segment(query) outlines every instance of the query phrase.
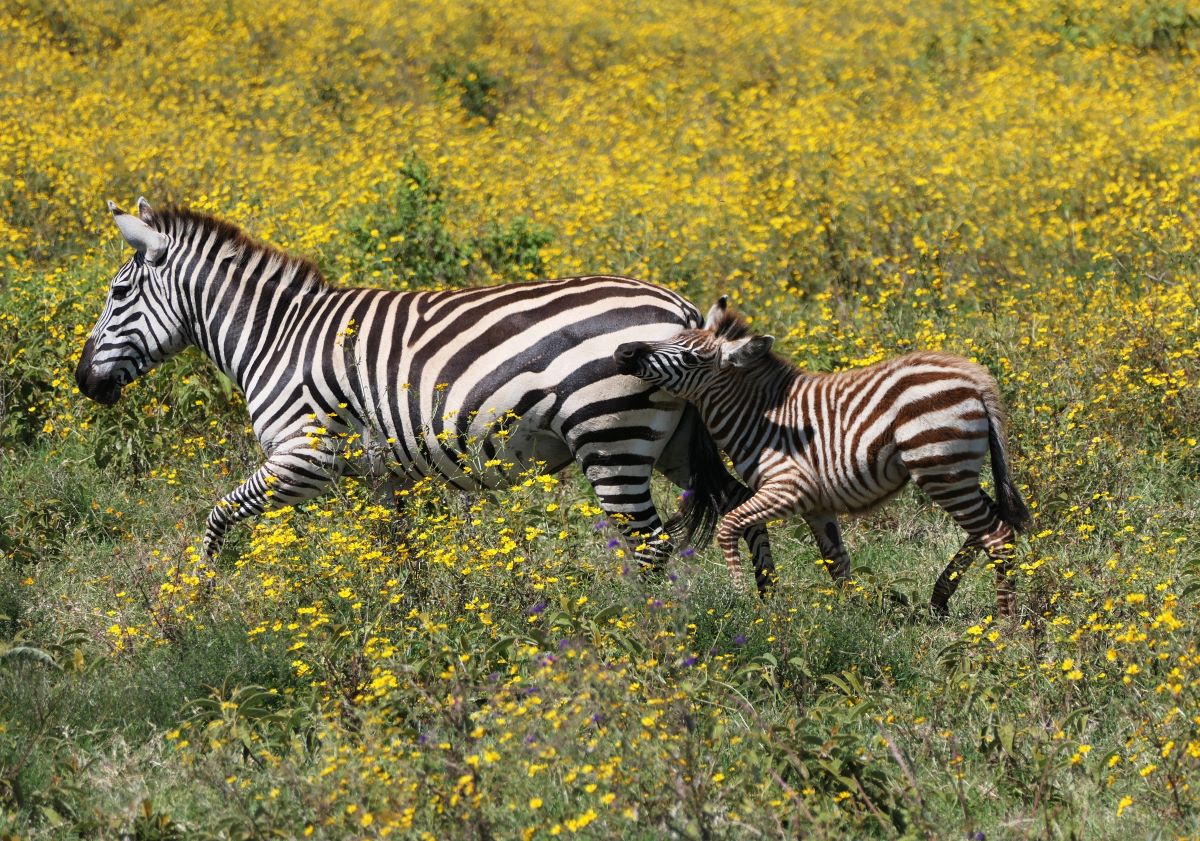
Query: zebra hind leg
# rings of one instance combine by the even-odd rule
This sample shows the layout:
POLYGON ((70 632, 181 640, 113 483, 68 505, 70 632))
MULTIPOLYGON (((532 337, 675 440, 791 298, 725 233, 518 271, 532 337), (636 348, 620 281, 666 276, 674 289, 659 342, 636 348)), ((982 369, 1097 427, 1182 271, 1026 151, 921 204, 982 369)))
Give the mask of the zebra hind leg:
POLYGON ((243 520, 270 510, 291 505, 316 497, 330 488, 337 478, 338 458, 316 446, 307 443, 307 439, 296 439, 306 442, 288 449, 277 450, 244 482, 217 502, 208 517, 202 547, 203 555, 210 560, 219 555, 230 527, 243 520))
POLYGON ((1015 553, 1015 532, 1009 524, 997 518, 998 522, 994 529, 982 537, 982 543, 994 568, 997 609, 998 616, 1012 617, 1015 611, 1015 587, 1012 577, 1011 561, 1015 553))
POLYGON ((957 589, 962 577, 970 566, 982 544, 978 538, 969 537, 953 557, 936 581, 930 601, 930 608, 933 613, 940 616, 948 616, 948 602, 957 589))
POLYGON ((914 471, 913 480, 968 533, 968 539, 938 579, 931 602, 934 612, 944 612, 949 598, 954 592, 978 548, 984 549, 995 572, 997 608, 997 616, 1011 616, 1014 609, 1015 595, 1011 574, 1010 562, 1015 552, 1013 544, 1015 535, 1011 526, 1000 518, 998 508, 992 499, 979 487, 977 474, 923 475, 914 471))

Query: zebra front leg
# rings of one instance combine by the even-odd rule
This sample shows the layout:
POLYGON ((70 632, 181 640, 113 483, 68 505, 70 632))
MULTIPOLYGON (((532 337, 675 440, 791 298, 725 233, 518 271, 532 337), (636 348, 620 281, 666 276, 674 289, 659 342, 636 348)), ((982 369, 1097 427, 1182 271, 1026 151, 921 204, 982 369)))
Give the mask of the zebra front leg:
MULTIPOLYGON (((722 518, 717 531, 717 540, 737 589, 743 589, 743 583, 739 540, 745 536, 749 543, 752 536, 756 539, 750 544, 753 551, 760 540, 765 543, 766 533, 765 524, 771 520, 788 516, 794 510, 795 504, 793 493, 788 486, 773 486, 767 485, 755 491, 749 499, 737 506, 722 518)), ((765 556, 770 559, 769 545, 765 556)), ((773 574, 773 562, 771 568, 769 574, 773 574)))
POLYGON ((753 560, 756 586, 760 598, 765 599, 769 597, 777 581, 777 577, 766 526, 757 524, 747 527, 744 538, 749 548, 753 560))
POLYGON ((600 506, 615 524, 635 558, 643 569, 659 569, 674 549, 651 497, 651 465, 632 465, 591 465, 584 471, 599 498, 600 506))
MULTIPOLYGON (((776 571, 766 525, 756 524, 746 527, 744 538, 750 550, 753 561, 757 591, 762 599, 767 599, 777 580, 776 571)), ((753 493, 750 489, 730 477, 725 492, 725 502, 721 514, 726 514, 752 497, 753 493)))
POLYGON ((827 570, 834 581, 839 584, 844 584, 849 580, 851 568, 850 558, 843 543, 836 517, 830 514, 811 514, 804 517, 816 540, 827 570))
POLYGON ((303 443, 290 448, 277 450, 246 480, 229 494, 219 500, 208 516, 202 547, 203 554, 211 560, 220 553, 229 528, 240 521, 273 509, 290 505, 315 497, 329 489, 337 478, 339 462, 336 456, 312 443, 306 438, 303 443))

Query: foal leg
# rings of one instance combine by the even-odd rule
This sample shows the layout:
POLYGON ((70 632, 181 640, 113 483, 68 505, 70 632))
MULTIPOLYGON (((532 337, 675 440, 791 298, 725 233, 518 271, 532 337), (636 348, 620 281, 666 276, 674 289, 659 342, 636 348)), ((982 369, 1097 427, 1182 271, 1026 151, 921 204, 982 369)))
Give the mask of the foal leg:
POLYGON ((816 540, 827 570, 834 581, 839 584, 844 584, 850 577, 850 559, 842 540, 836 517, 831 514, 809 514, 804 517, 816 540))
POLYGON ((769 597, 777 581, 777 577, 767 530, 764 525, 754 525, 747 528, 744 534, 744 538, 750 550, 753 561, 757 591, 762 599, 769 597))
POLYGON ((947 609, 947 603, 980 546, 985 550, 995 570, 996 582, 997 612, 998 616, 1011 616, 1014 608, 1015 595, 1010 576, 1010 563, 1015 551, 1013 546, 1014 532, 1010 525, 1000 519, 997 507, 988 495, 979 487, 977 474, 926 474, 914 471, 913 480, 968 533, 968 539, 936 582, 930 606, 935 612, 944 613, 947 609))
MULTIPOLYGON (((767 530, 764 524, 755 524, 745 527, 744 538, 752 556, 757 590, 762 599, 768 597, 777 580, 776 571, 767 530)), ((753 496, 753 492, 730 477, 726 491, 725 514, 747 501, 753 496)))
MULTIPOLYGON (((767 531, 764 525, 752 525, 746 529, 744 538, 750 550, 753 560, 757 590, 763 599, 768 596, 776 581, 776 572, 767 531)), ((719 514, 724 515, 751 498, 753 492, 726 472, 719 514)), ((665 457, 655 466, 680 488, 686 488, 692 480, 692 466, 686 462, 675 461, 668 463, 665 457)), ((678 513, 666 526, 668 533, 672 531, 678 513)))
POLYGON ((785 517, 792 513, 796 504, 793 489, 788 485, 763 485, 747 500, 736 507, 722 518, 717 530, 717 539, 736 587, 742 588, 741 558, 738 542, 754 528, 763 528, 763 535, 765 539, 765 524, 771 520, 785 517))

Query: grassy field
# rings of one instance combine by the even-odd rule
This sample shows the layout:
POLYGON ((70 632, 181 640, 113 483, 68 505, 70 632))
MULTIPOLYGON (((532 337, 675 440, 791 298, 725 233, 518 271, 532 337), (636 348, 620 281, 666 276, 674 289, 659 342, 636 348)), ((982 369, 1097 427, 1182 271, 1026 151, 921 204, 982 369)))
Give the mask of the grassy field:
POLYGON ((1193 2, 743 2, 408 4, 135 3, 130 0, 0 0, 0 695, 0 837, 5 838, 985 838, 1179 838, 1200 836, 1200 549, 1200 83, 1200 7, 1193 2), (270 242, 313 256, 335 282, 421 288, 613 271, 671 285, 704 308, 726 292, 801 365, 827 371, 919 347, 973 356, 996 373, 1010 408, 1015 475, 1036 516, 1020 548, 1018 619, 996 622, 990 572, 973 569, 943 622, 923 610, 935 577, 960 542, 953 523, 912 492, 845 530, 857 572, 848 592, 833 591, 812 543, 793 523, 772 528, 783 581, 770 603, 734 591, 712 546, 646 581, 634 574, 579 475, 534 476, 505 494, 465 499, 429 483, 414 494, 412 522, 403 530, 362 485, 238 529, 215 565, 195 553, 206 510, 258 460, 241 399, 194 350, 160 367, 106 410, 79 395, 71 371, 125 251, 102 203, 145 195, 217 212, 270 242))

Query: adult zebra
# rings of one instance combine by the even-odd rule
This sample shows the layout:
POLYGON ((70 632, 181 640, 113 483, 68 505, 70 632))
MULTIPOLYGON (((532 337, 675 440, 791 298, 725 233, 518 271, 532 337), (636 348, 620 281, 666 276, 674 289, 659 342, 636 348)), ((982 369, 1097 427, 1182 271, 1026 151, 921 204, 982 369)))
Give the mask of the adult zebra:
MULTIPOLYGON (((718 513, 748 493, 724 469, 710 436, 682 401, 616 370, 611 354, 624 340, 663 339, 701 321, 693 305, 668 290, 625 277, 583 277, 455 291, 419 292, 331 288, 312 263, 253 240, 232 224, 181 207, 156 211, 140 198, 136 217, 109 203, 116 225, 135 253, 113 278, 106 305, 83 349, 75 376, 81 392, 104 405, 114 404, 124 386, 189 345, 196 345, 244 392, 254 431, 268 458, 248 479, 218 502, 208 517, 203 550, 216 556, 231 525, 265 510, 316 497, 346 472, 387 477, 393 490, 424 476, 439 475, 465 490, 502 486, 538 463, 554 472, 576 461, 642 563, 658 564, 670 550, 668 535, 651 500, 650 477, 655 466, 691 494, 680 513, 679 530, 690 540, 705 542, 718 513), (467 464, 473 448, 482 449, 488 468, 467 464), (357 435, 362 443, 348 449, 343 443, 357 435)), ((756 557, 771 564, 765 529, 748 537, 756 557)))
POLYGON ((755 494, 724 516, 716 534, 735 580, 741 575, 737 541, 744 531, 792 514, 801 514, 810 527, 834 580, 846 580, 851 566, 836 523, 838 514, 864 512, 889 499, 911 478, 967 532, 967 540, 935 583, 930 607, 942 614, 976 552, 983 548, 995 566, 998 614, 1011 615, 1014 597, 1008 567, 1015 533, 1030 524, 1030 514, 1010 476, 1001 402, 995 380, 985 369, 963 358, 937 353, 914 353, 837 374, 807 373, 771 353, 774 337, 754 335, 745 321, 728 310, 724 296, 710 311, 703 329, 688 329, 667 340, 629 342, 616 350, 617 367, 695 403, 708 427, 755 494), (998 503, 981 490, 978 475, 989 450, 998 503))

